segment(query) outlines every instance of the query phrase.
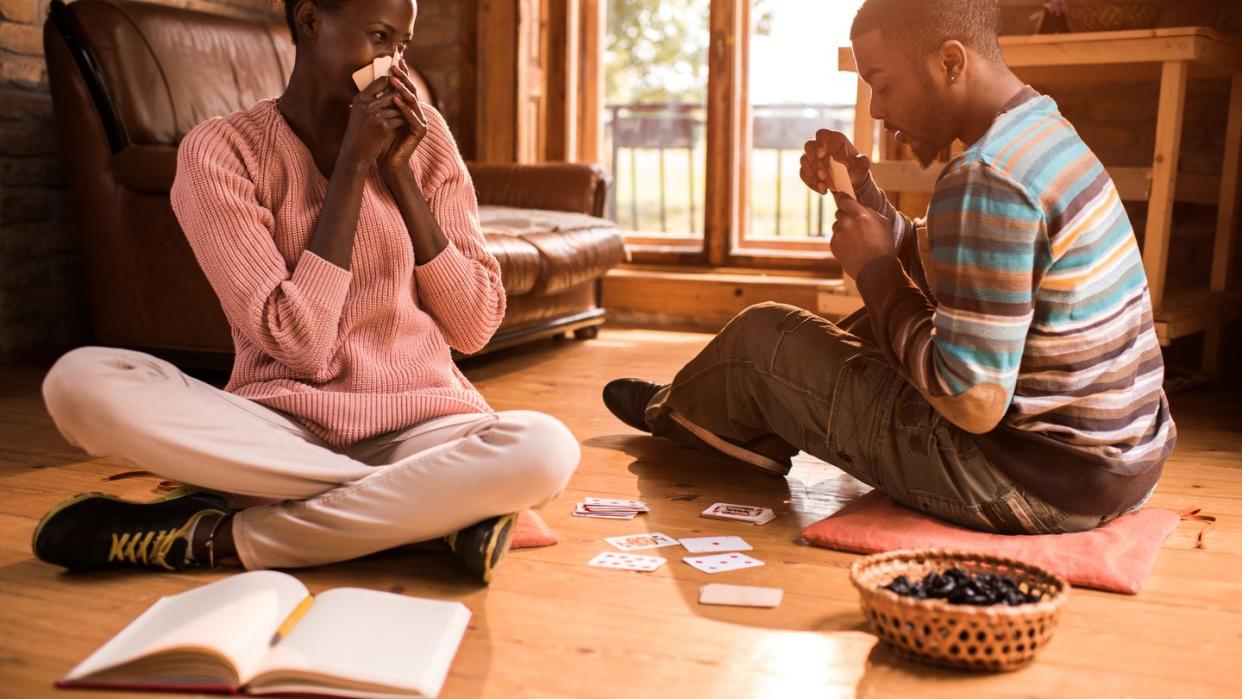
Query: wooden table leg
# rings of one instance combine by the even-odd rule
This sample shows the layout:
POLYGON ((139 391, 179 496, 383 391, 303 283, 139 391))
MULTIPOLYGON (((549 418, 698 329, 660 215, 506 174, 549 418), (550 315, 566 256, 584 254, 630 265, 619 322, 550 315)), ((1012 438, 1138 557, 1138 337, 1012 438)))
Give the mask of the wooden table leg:
MULTIPOLYGON (((1210 287, 1213 292, 1225 292, 1228 287, 1228 278, 1234 255, 1234 243, 1238 235, 1239 213, 1239 181, 1242 162, 1242 71, 1233 74, 1231 89, 1219 202, 1218 216, 1213 253, 1210 287)), ((1217 325, 1207 330, 1203 355, 1203 369, 1213 373, 1219 370, 1223 340, 1223 326, 1217 325)))
POLYGON ((1168 61, 1163 64, 1156 131, 1156 142, 1152 171, 1152 185, 1143 250, 1143 256, 1153 308, 1158 315, 1163 304, 1167 270, 1169 244, 1178 171, 1189 63, 1185 61, 1168 61))

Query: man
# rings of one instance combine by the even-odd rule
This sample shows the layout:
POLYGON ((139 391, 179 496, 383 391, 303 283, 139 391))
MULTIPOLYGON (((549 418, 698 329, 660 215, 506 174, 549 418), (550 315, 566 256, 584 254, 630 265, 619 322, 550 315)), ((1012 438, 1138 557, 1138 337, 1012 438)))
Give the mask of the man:
POLYGON ((846 162, 858 200, 834 193, 839 210, 833 229, 833 252, 846 273, 857 280, 866 314, 844 328, 790 306, 766 303, 743 311, 667 387, 635 379, 614 380, 603 391, 611 412, 633 427, 684 443, 706 447, 781 476, 799 449, 821 457, 910 507, 970 528, 1003 533, 1058 533, 1090 529, 1143 505, 1154 488, 1177 435, 1162 388, 1163 368, 1146 281, 1131 225, 1109 175, 1049 98, 1024 85, 1005 65, 998 41, 999 10, 994 0, 866 0, 850 33, 860 74, 872 91, 872 114, 909 145, 925 168, 957 138, 968 148, 946 166, 936 185, 924 229, 896 211, 871 178, 868 161, 840 133, 821 131, 807 144, 800 176, 820 195, 829 191, 829 157, 846 162))

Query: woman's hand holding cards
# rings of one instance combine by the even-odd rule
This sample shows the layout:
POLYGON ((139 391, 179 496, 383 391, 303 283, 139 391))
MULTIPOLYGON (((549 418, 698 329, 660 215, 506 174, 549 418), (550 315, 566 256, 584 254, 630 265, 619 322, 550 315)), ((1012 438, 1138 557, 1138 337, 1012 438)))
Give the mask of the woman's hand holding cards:
POLYGON ((399 129, 405 125, 405 119, 395 102, 397 94, 384 91, 387 85, 385 81, 377 80, 356 95, 351 104, 350 115, 341 147, 340 160, 352 164, 367 164, 375 161, 390 148, 399 129))
POLYGON ((415 84, 409 75, 408 67, 402 57, 393 66, 387 82, 394 92, 394 103, 401 114, 405 128, 404 132, 399 134, 385 155, 382 162, 384 174, 388 177, 411 172, 409 163, 414 152, 427 134, 428 124, 426 116, 422 109, 415 84))

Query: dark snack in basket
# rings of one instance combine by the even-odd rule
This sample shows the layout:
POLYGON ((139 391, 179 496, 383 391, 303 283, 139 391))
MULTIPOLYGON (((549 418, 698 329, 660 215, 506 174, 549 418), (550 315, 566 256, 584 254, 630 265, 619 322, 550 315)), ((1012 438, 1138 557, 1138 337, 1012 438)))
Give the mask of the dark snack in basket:
POLYGON ((942 573, 929 572, 920 580, 912 582, 903 574, 882 587, 899 595, 920 599, 942 599, 951 604, 963 604, 979 606, 1002 604, 1013 606, 1041 601, 1041 596, 1023 591, 1016 580, 1008 576, 986 573, 971 574, 960 568, 954 567, 942 573))

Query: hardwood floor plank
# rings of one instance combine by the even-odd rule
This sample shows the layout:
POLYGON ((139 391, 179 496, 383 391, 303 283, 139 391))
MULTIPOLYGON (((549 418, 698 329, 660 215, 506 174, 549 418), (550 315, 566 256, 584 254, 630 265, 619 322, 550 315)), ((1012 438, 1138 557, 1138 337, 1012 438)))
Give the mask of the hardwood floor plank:
MULTIPOLYGON (((1211 386, 1171 397, 1181 439, 1150 506, 1174 509, 1195 505, 1220 518, 1203 551, 1194 547, 1201 524, 1184 521, 1164 543, 1150 580, 1137 597, 1074 589, 1053 641, 1029 668, 1001 675, 971 675, 904 662, 867 633, 847 568, 858 556, 801 544, 800 530, 869 491, 865 485, 805 454, 785 480, 731 466, 711 456, 638 434, 615 420, 600 402, 600 388, 611 378, 629 375, 666 381, 711 338, 706 335, 638 330, 605 330, 596 341, 536 344, 468 362, 463 369, 497 409, 534 408, 564 420, 583 444, 583 461, 565 493, 542 513, 561 538, 559 546, 510 552, 490 589, 471 584, 443 551, 404 548, 337 565, 293 572, 314 591, 348 585, 463 601, 475 614, 442 697, 826 697, 1235 696, 1242 641, 1242 415, 1235 407, 1237 389, 1211 386), (764 567, 709 577, 685 564, 679 548, 652 550, 669 562, 651 575, 601 570, 585 565, 596 553, 610 549, 604 537, 658 531, 676 537, 733 533, 748 540, 764 567), (783 587, 784 601, 774 610, 699 606, 698 588, 708 581, 783 587), (587 496, 638 497, 648 501, 652 512, 627 522, 572 517, 573 503, 587 496), (699 512, 718 501, 771 506, 780 516, 765 526, 707 520, 699 512)), ((29 535, 44 512, 63 498, 89 489, 134 498, 150 498, 160 479, 150 476, 108 481, 133 467, 115 459, 92 458, 62 440, 42 407, 40 385, 45 365, 0 365, 0 371, 0 597, 0 697, 53 696, 52 682, 158 599, 224 577, 228 573, 69 575, 32 559, 29 535)), ((92 697, 152 696, 93 692, 92 697)))

